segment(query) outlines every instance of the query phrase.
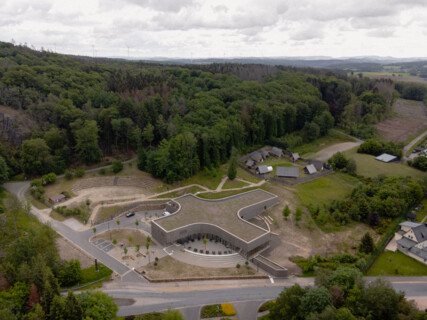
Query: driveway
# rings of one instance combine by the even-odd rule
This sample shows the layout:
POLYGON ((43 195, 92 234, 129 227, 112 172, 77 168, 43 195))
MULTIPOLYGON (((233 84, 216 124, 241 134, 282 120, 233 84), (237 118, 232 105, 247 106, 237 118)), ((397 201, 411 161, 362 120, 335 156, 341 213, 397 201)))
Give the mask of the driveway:
POLYGON ((346 142, 342 143, 338 143, 323 149, 316 153, 315 157, 313 158, 319 160, 323 161, 326 161, 336 153, 339 152, 343 152, 350 149, 354 148, 360 145, 363 142, 346 142))

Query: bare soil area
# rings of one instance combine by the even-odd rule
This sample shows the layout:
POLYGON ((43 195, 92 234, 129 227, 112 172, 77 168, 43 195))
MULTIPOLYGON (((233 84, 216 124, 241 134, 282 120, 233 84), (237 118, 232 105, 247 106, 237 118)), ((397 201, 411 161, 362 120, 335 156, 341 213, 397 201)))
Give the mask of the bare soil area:
POLYGON ((393 104, 394 112, 403 117, 399 118, 390 118, 376 125, 376 127, 380 133, 387 141, 398 142, 405 142, 412 136, 426 128, 427 128, 427 121, 426 108, 422 102, 400 99, 399 99, 393 104))
POLYGON ((323 149, 321 151, 317 152, 314 158, 318 160, 326 161, 336 153, 338 152, 342 152, 353 148, 360 145, 362 143, 358 142, 346 142, 344 143, 338 143, 323 149))
POLYGON ((234 267, 232 268, 208 268, 191 265, 181 262, 168 256, 158 260, 158 265, 154 267, 154 263, 145 266, 143 269, 150 278, 155 279, 178 278, 211 277, 234 276, 251 276, 255 275, 260 276, 265 274, 261 272, 258 272, 250 267, 242 266, 239 268, 234 267))
POLYGON ((402 118, 390 118, 385 121, 377 124, 376 127, 379 132, 384 139, 388 141, 396 142, 403 142, 407 141, 410 137, 426 128, 427 127, 425 123, 415 120, 408 119, 402 118))
MULTIPOLYGON (((145 248, 146 240, 148 234, 142 230, 130 229, 122 228, 124 229, 116 229, 98 234, 91 239, 91 241, 96 241, 94 240, 100 239, 109 240, 111 235, 111 239, 115 239, 119 245, 122 244, 126 247, 133 247, 139 244, 141 248, 145 248)), ((152 246, 156 245, 154 241, 150 241, 152 246)))
POLYGON ((87 268, 93 265, 94 263, 94 259, 81 250, 77 248, 72 244, 68 241, 62 237, 58 237, 56 240, 56 246, 58 250, 60 257, 60 259, 67 261, 71 260, 72 259, 76 259, 80 261, 81 267, 83 269, 87 268))

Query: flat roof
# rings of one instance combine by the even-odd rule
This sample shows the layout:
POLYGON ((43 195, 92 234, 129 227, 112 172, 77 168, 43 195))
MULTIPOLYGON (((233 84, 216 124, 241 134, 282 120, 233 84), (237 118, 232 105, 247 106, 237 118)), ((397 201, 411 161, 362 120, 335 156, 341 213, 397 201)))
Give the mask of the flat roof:
POLYGON ((168 232, 178 228, 197 223, 205 223, 215 225, 236 236, 248 242, 268 232, 268 231, 260 227, 254 225, 238 217, 237 214, 240 209, 271 199, 278 197, 261 189, 256 189, 251 191, 234 196, 217 200, 212 200, 202 199, 191 194, 180 197, 173 200, 179 204, 181 208, 178 212, 166 217, 162 217, 153 221, 168 232))
POLYGON ((384 162, 390 162, 398 158, 396 156, 385 153, 377 157, 374 159, 384 162))

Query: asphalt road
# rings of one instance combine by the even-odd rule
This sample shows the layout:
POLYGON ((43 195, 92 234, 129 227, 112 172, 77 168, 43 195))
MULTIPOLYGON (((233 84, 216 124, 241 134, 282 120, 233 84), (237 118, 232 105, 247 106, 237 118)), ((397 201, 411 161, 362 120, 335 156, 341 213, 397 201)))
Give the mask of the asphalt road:
MULTIPOLYGON (((256 312, 261 304, 265 301, 275 299, 285 287, 291 286, 296 282, 300 282, 306 283, 310 279, 304 278, 297 278, 292 280, 282 280, 282 283, 270 284, 265 284, 250 286, 238 286, 231 288, 221 288, 208 290, 204 290, 196 286, 187 288, 183 287, 179 290, 175 287, 153 287, 145 289, 132 288, 126 289, 106 290, 104 291, 115 298, 135 299, 135 303, 130 306, 121 306, 118 314, 123 316, 165 310, 169 308, 176 309, 186 308, 190 310, 185 310, 186 315, 191 315, 188 319, 192 320, 195 313, 196 307, 209 304, 217 304, 225 302, 233 302, 239 315, 238 319, 256 319, 256 312)), ((404 291, 407 297, 412 298, 421 297, 425 297, 427 293, 427 277, 414 277, 396 278, 386 278, 397 291, 404 291)), ((367 282, 374 280, 376 278, 366 278, 367 282)))

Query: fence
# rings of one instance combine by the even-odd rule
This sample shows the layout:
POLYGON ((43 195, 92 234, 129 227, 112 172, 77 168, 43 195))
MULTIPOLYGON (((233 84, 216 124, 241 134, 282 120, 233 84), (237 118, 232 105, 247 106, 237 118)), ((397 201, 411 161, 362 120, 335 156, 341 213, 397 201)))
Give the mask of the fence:
POLYGON ((361 270, 364 273, 366 273, 372 265, 373 263, 382 252, 385 248, 386 246, 393 237, 395 233, 398 229, 399 228, 399 224, 405 219, 401 218, 397 219, 391 231, 388 232, 383 238, 383 239, 377 247, 375 251, 373 252, 368 260, 361 270))
POLYGON ((298 184, 304 182, 310 181, 317 178, 327 175, 333 172, 333 169, 329 169, 325 171, 324 171, 308 176, 296 179, 291 181, 285 180, 281 178, 275 177, 271 177, 269 180, 277 182, 288 185, 293 185, 298 184))

